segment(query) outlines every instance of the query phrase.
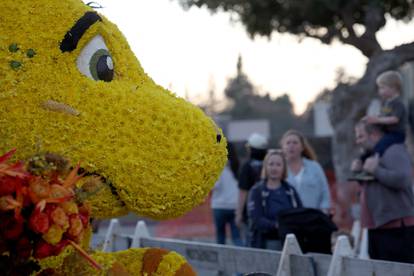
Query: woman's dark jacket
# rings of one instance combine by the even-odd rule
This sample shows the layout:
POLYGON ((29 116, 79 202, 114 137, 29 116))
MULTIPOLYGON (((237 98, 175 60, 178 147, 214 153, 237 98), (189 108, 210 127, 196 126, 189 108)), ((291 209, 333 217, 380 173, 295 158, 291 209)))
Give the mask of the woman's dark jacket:
POLYGON ((255 184, 249 192, 247 208, 248 209, 249 227, 249 246, 257 248, 264 248, 266 239, 278 239, 278 230, 276 227, 278 213, 283 210, 299 207, 302 207, 302 203, 295 189, 285 181, 281 181, 281 186, 275 190, 268 189, 266 186, 266 180, 261 180, 255 184))

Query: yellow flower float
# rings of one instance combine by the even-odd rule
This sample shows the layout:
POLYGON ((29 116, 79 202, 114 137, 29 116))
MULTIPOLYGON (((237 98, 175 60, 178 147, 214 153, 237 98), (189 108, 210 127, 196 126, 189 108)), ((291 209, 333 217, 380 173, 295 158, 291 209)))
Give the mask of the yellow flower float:
MULTIPOLYGON (((108 218, 132 212, 155 219, 162 219, 178 217, 202 202, 212 187, 226 161, 225 140, 220 129, 201 110, 156 84, 146 75, 122 34, 115 25, 79 0, 1 0, 0 8, 0 152, 6 152, 15 147, 14 160, 25 160, 39 153, 52 153, 70 158, 72 162, 80 162, 84 174, 98 177, 102 180, 93 182, 93 187, 83 187, 81 180, 77 190, 92 191, 83 193, 85 204, 91 205, 91 217, 108 218)), ((112 254, 96 253, 92 256, 105 268, 100 273, 87 266, 65 267, 65 262, 74 256, 62 257, 44 261, 48 267, 63 263, 63 271, 70 275, 77 269, 104 274, 115 267, 129 275, 187 275, 191 269, 182 257, 174 253, 159 249, 130 249, 112 254)))

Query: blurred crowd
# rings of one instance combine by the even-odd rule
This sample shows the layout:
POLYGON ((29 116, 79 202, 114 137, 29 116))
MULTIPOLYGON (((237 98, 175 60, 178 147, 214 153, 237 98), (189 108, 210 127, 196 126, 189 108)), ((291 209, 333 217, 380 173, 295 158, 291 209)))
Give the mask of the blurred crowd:
MULTIPOLYGON (((317 160, 317 156, 307 138, 300 131, 292 129, 282 135, 277 148, 270 148, 266 137, 258 133, 251 133, 246 142, 248 159, 241 165, 233 143, 228 142, 228 162, 213 190, 211 204, 215 226, 217 243, 226 244, 226 232, 231 233, 231 240, 234 245, 275 250, 281 250, 287 233, 295 233, 303 252, 332 253, 332 249, 337 237, 341 235, 347 236, 352 244, 352 237, 347 229, 338 229, 332 219, 334 212, 328 181, 323 168, 317 160)), ((368 230, 368 252, 369 258, 401 262, 414 263, 414 199, 412 185, 412 168, 411 159, 405 146, 406 110, 400 98, 401 86, 401 76, 396 71, 386 71, 377 78, 378 94, 382 101, 381 112, 376 115, 364 116, 355 126, 355 144, 361 151, 350 166, 352 173, 349 178, 349 185, 353 187, 358 201, 353 211, 354 219, 360 221, 363 228, 368 230)))

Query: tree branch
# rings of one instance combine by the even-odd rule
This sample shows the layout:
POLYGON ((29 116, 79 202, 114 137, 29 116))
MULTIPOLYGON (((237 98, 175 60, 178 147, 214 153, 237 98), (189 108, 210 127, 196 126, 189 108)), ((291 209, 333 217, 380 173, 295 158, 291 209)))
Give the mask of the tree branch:
POLYGON ((355 20, 353 16, 358 4, 354 1, 349 1, 344 8, 341 9, 340 14, 345 28, 348 33, 348 36, 344 36, 340 31, 338 37, 343 43, 351 45, 355 47, 360 50, 363 54, 369 58, 374 55, 382 51, 382 48, 377 39, 375 34, 385 23, 385 18, 382 10, 378 5, 372 4, 365 8, 364 21, 365 32, 360 36, 355 33, 354 26, 355 20))

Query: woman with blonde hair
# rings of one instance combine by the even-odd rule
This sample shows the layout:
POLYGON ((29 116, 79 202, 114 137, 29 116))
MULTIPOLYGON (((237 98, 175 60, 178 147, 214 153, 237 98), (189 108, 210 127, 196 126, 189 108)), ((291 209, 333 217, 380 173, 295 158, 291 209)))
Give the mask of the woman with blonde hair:
POLYGON ((284 180, 286 176, 286 162, 281 150, 269 150, 263 162, 262 175, 263 179, 256 183, 249 192, 247 206, 249 222, 249 246, 257 248, 263 248, 277 250, 281 250, 282 246, 279 234, 278 216, 281 211, 303 206, 295 189, 284 180))
POLYGON ((297 191, 303 203, 304 207, 319 209, 326 213, 329 213, 330 203, 330 196, 327 179, 323 170, 319 163, 316 160, 316 155, 306 138, 301 132, 292 129, 285 132, 281 139, 280 143, 287 162, 287 180, 297 191))

